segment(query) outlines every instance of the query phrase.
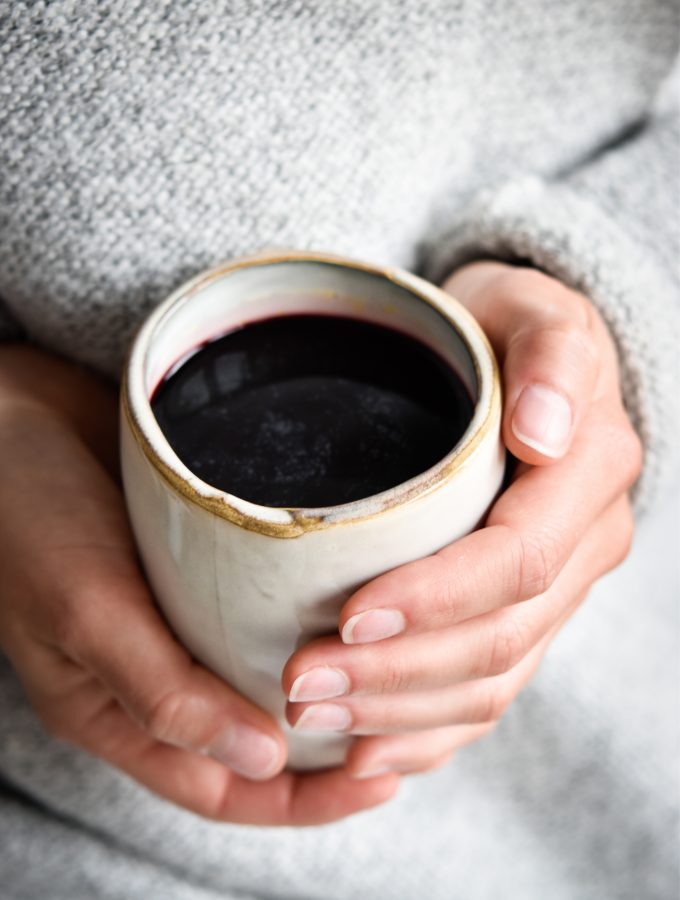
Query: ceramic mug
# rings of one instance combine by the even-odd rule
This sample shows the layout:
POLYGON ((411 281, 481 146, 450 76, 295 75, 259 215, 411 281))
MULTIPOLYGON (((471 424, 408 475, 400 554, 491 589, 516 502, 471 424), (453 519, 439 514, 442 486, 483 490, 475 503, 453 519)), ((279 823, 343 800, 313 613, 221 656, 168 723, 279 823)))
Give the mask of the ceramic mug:
POLYGON ((503 478, 505 455, 500 436, 501 399, 498 369, 487 340, 471 315, 444 291, 406 272, 309 252, 287 253, 233 261, 201 274, 178 289, 149 316, 133 343, 123 379, 121 444, 123 482, 132 525, 146 574, 168 623, 193 656, 279 720, 288 739, 290 768, 321 768, 342 763, 351 737, 293 732, 284 720, 285 697, 279 684, 282 668, 294 650, 314 637, 336 631, 339 609, 358 587, 385 571, 435 552, 476 527, 498 491, 503 478), (165 374, 197 347, 251 321, 292 313, 321 313, 350 316, 402 330, 432 348, 458 373, 474 401, 473 417, 461 439, 439 463, 403 484, 368 498, 329 508, 269 508, 248 502, 204 483, 181 462, 157 425, 149 400, 165 374))

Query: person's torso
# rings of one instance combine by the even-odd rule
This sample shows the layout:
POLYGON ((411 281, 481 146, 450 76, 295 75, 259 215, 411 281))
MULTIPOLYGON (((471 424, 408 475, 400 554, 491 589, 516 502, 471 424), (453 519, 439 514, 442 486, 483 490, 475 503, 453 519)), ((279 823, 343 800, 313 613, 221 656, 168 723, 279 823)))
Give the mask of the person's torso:
POLYGON ((550 177, 578 163, 640 118, 668 64, 675 43, 673 10, 663 0, 571 2, 382 2, 339 4, 273 2, 239 3, 88 4, 59 0, 50 4, 1 3, 2 101, 0 108, 0 296, 31 338, 115 374, 129 336, 147 310, 187 276, 229 258, 270 247, 309 247, 415 268, 477 188, 528 172, 550 177))

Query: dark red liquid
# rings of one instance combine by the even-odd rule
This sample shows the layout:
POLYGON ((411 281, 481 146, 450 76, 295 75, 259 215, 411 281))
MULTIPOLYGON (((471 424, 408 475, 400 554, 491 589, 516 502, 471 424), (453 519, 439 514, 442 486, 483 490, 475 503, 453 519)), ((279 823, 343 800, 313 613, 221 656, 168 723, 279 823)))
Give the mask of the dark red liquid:
POLYGON ((472 417, 472 402, 458 375, 435 353, 415 339, 388 328, 353 319, 319 315, 293 315, 260 321, 216 339, 199 350, 162 381, 152 399, 152 409, 169 443, 186 466, 207 483, 246 500, 273 507, 316 507, 336 505, 371 496, 421 474, 445 456, 460 439, 472 417))

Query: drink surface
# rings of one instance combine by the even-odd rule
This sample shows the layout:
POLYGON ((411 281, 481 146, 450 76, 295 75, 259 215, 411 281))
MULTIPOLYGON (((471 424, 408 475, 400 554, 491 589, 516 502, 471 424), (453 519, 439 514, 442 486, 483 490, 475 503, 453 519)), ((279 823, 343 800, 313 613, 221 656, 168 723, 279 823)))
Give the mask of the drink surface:
POLYGON ((458 375, 436 353, 410 336, 386 327, 350 318, 319 315, 289 315, 255 322, 216 339, 199 349, 165 377, 152 397, 152 409, 163 432, 180 460, 203 481, 240 498, 270 507, 320 507, 338 505, 371 496, 421 474, 445 456, 460 439, 472 417, 472 401, 458 375))

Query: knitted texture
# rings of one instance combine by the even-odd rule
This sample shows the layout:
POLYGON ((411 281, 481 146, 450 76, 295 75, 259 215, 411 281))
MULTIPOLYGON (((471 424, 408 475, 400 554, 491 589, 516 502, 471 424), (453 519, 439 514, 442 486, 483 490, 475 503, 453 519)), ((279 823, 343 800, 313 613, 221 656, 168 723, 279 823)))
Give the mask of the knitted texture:
MULTIPOLYGON (((297 0, 177 0, 100 2, 0 0, 0 340, 23 336, 117 378, 130 337, 148 311, 186 278, 225 259, 272 247, 314 248, 413 269, 435 280, 470 258, 524 259, 587 293, 601 310, 618 345, 626 403, 645 444, 645 469, 637 496, 642 506, 668 487, 677 450, 675 372, 678 298, 677 111, 655 112, 654 99, 678 49, 678 7, 669 0, 521 0, 417 0, 331 3, 297 0)), ((549 660, 492 739, 465 751, 452 767, 422 779, 408 779, 392 805, 317 829, 251 829, 206 822, 162 802, 101 762, 45 736, 8 665, 0 659, 0 893, 4 899, 265 900, 485 900, 501 896, 526 900, 661 900, 677 894, 674 733, 667 663, 678 652, 671 639, 673 619, 661 590, 632 580, 582 611, 553 647, 549 660)))
POLYGON ((450 249, 450 266, 475 254, 509 256, 519 252, 586 291, 603 310, 621 349, 626 400, 645 444, 647 465, 641 493, 651 495, 668 477, 676 435, 669 435, 670 379, 673 349, 668 339, 675 243, 669 174, 678 154, 677 138, 658 138, 648 110, 677 48, 677 8, 668 2, 575 2, 548 5, 532 0, 511 12, 501 3, 352 3, 339 10, 304 2, 79 4, 62 2, 3 3, 0 29, 3 58, 0 115, 0 337, 16 336, 19 325, 29 338, 117 377, 128 340, 145 314, 185 278, 224 259, 269 247, 311 247, 432 272, 429 257, 450 249), (518 178, 561 180, 565 174, 578 199, 561 190, 523 194, 518 178), (622 165, 597 165, 604 148, 616 142, 622 165), (488 200, 468 206, 479 190, 492 191, 488 200), (642 127, 643 141, 629 134, 642 127))
POLYGON ((674 710, 678 684, 677 593, 667 583, 676 561, 659 552, 663 531, 677 527, 676 510, 670 509, 652 532, 650 519, 640 526, 636 551, 623 567, 594 588, 592 596, 554 642, 542 667, 490 737, 456 754, 451 765, 429 775, 404 779, 396 798, 382 807, 318 828, 250 828, 204 821, 153 796, 99 760, 45 737, 9 669, 0 657, 0 764, 6 785, 0 784, 0 896, 5 900, 368 900, 669 900, 678 896, 678 726, 674 710))

